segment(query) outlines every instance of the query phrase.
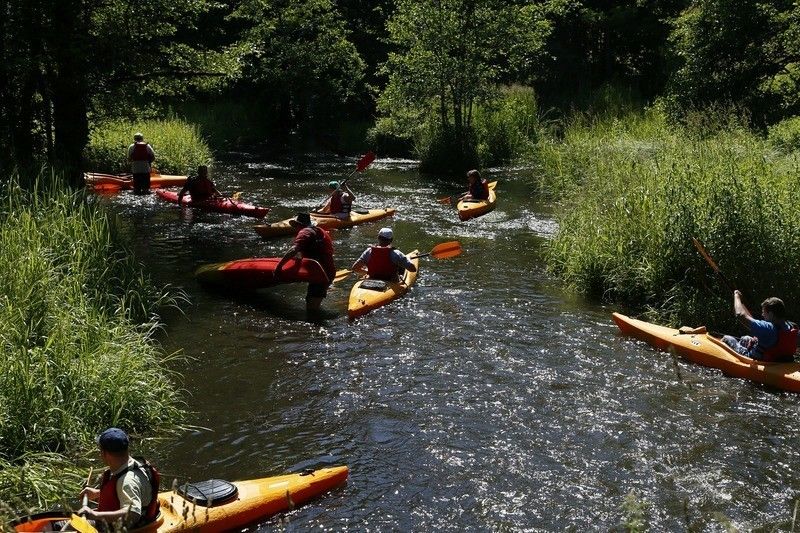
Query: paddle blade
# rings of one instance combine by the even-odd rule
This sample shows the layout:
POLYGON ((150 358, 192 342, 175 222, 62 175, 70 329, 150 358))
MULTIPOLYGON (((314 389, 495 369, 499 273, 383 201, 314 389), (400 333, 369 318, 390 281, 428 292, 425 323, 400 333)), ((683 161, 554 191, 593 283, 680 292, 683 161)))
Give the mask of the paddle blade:
POLYGON ((80 533, 98 533, 98 530, 93 526, 84 518, 73 513, 71 516, 69 523, 74 529, 76 531, 80 533))
POLYGON ((451 204, 452 200, 451 201, 451 196, 447 196, 447 197, 438 198, 437 201, 438 203, 447 205, 451 204))
POLYGON ((362 172, 375 160, 376 156, 372 151, 368 151, 357 163, 356 170, 358 172, 362 172))
POLYGON ((449 242, 442 243, 436 246, 431 250, 430 255, 436 259, 445 259, 455 257, 462 254, 463 250, 459 241, 451 241, 449 242))
POLYGON ((351 270, 347 269, 342 269, 337 271, 333 281, 334 283, 337 282, 341 281, 347 278, 352 272, 351 270))

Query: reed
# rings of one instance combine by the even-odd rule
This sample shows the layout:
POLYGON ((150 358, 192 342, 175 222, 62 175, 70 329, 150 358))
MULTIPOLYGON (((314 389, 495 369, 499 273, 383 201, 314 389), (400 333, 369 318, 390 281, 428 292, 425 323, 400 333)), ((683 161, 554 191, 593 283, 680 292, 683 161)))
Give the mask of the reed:
POLYGON ((549 269, 572 287, 591 296, 646 310, 652 317, 676 323, 732 323, 731 297, 692 247, 692 235, 703 241, 729 279, 747 295, 751 310, 758 313, 760 300, 776 294, 785 300, 794 317, 800 310, 800 288, 792 282, 794 266, 800 261, 800 234, 793 230, 800 224, 800 211, 796 209, 800 195, 795 183, 800 167, 797 153, 786 155, 775 152, 767 142, 740 126, 735 117, 718 117, 713 128, 706 119, 703 129, 670 126, 658 110, 621 116, 575 117, 564 127, 563 140, 540 143, 539 161, 543 170, 542 189, 560 199, 559 232, 548 248, 549 269))
POLYGON ((89 143, 85 150, 86 158, 90 169, 102 172, 116 173, 131 171, 127 156, 128 147, 133 141, 133 135, 137 132, 143 133, 146 141, 151 144, 156 154, 155 166, 161 173, 185 175, 195 171, 198 165, 211 163, 213 158, 211 150, 201 134, 199 127, 179 119, 172 119, 131 121, 126 119, 106 120, 93 126, 89 143))
POLYGON ((172 429, 182 420, 179 394, 165 365, 166 359, 152 339, 152 333, 157 326, 155 312, 161 305, 175 305, 174 298, 153 286, 130 255, 115 221, 81 195, 70 192, 56 176, 47 180, 50 185, 30 191, 21 189, 12 178, 0 191, 0 283, 0 409, 0 500, 17 507, 29 503, 42 503, 76 485, 68 480, 74 469, 63 466, 74 458, 94 448, 94 436, 106 426, 120 426, 135 434, 156 429, 172 429))

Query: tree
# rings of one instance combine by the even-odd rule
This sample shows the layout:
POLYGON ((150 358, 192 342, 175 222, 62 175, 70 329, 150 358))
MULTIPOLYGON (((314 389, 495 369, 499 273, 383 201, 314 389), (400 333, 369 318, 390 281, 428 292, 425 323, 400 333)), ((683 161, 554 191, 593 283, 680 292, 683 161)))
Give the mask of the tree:
MULTIPOLYGON (((474 139, 472 135, 472 121, 474 105, 490 97, 494 92, 498 81, 535 63, 548 30, 539 5, 527 2, 512 2, 496 0, 398 0, 396 9, 387 26, 390 40, 396 50, 390 53, 385 68, 389 81, 379 100, 379 110, 386 116, 401 123, 403 129, 418 129, 430 113, 437 118, 429 125, 436 129, 434 142, 443 142, 455 161, 460 161, 463 167, 474 164, 474 139)), ((423 167, 430 162, 423 160, 423 167)), ((452 172, 462 168, 450 168, 452 172)))

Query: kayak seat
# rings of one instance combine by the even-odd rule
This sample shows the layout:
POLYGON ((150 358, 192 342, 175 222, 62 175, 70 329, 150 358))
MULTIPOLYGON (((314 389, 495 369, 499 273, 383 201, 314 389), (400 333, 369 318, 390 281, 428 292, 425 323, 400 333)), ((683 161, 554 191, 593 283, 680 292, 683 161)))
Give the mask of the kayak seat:
POLYGON ((363 280, 360 287, 364 289, 382 292, 386 291, 387 287, 387 282, 382 280, 368 279, 363 280))
POLYGON ((229 502, 237 497, 238 491, 237 487, 228 481, 216 479, 209 480, 195 483, 189 483, 182 485, 177 488, 177 493, 184 498, 204 507, 212 507, 224 504, 229 502))

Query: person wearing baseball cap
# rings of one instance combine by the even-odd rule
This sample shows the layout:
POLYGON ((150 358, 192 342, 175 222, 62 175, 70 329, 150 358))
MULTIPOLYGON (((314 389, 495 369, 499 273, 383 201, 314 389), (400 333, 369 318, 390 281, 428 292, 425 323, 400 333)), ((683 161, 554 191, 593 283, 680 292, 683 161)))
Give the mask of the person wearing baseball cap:
POLYGON ((160 478, 157 470, 146 461, 137 460, 129 456, 129 437, 122 429, 111 427, 102 432, 97 438, 101 459, 108 468, 103 472, 99 488, 85 487, 79 496, 99 503, 96 509, 85 506, 78 512, 98 523, 105 522, 114 530, 114 523, 128 529, 134 529, 156 520, 160 511, 157 497, 160 478))
POLYGON ((321 264, 329 279, 328 283, 323 284, 309 283, 306 298, 306 306, 308 311, 318 311, 323 300, 326 296, 328 288, 335 277, 336 271, 333 256, 334 252, 332 240, 328 232, 314 223, 311 218, 309 213, 298 213, 294 219, 290 220, 290 224, 299 230, 296 235, 292 246, 284 255, 276 266, 274 273, 276 278, 280 278, 280 272, 284 264, 299 254, 302 258, 314 259, 321 264))
POLYGON ((320 209, 316 210, 316 212, 333 216, 340 219, 345 219, 349 218, 352 207, 356 197, 345 181, 341 183, 332 179, 328 185, 331 190, 330 196, 320 209))
POLYGON ((364 251, 351 268, 354 272, 365 274, 371 279, 377 279, 386 281, 395 282, 399 280, 399 275, 406 270, 416 272, 417 268, 407 256, 392 246, 393 232, 391 228, 385 227, 378 231, 377 245, 372 245, 364 251))
POLYGON ((151 166, 155 158, 155 154, 150 144, 144 142, 144 137, 142 133, 138 132, 134 134, 134 143, 129 146, 128 151, 128 158, 131 165, 131 170, 133 177, 133 190, 134 194, 145 194, 150 192, 150 182, 151 166))

